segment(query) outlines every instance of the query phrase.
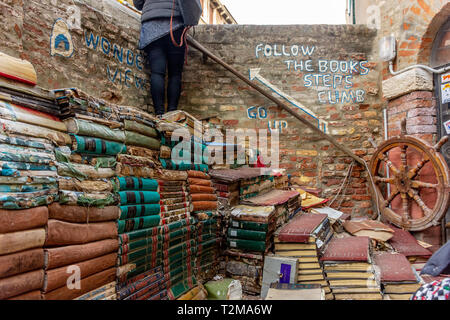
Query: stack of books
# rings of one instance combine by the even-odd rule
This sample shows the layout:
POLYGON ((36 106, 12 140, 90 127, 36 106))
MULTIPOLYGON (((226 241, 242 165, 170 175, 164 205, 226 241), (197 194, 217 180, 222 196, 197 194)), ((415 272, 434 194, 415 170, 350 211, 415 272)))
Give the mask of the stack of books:
POLYGON ((400 229, 393 226, 389 226, 394 231, 394 235, 389 241, 390 245, 394 248, 395 251, 406 256, 408 260, 419 273, 433 253, 419 244, 412 234, 405 230, 400 229))
POLYGON ((324 265, 325 273, 335 299, 338 300, 382 300, 380 284, 376 278, 371 256, 371 245, 370 238, 366 237, 348 237, 331 240, 321 259, 324 265))
POLYGON ((375 265, 380 269, 380 280, 384 290, 385 298, 391 300, 409 300, 412 296, 421 286, 421 281, 420 277, 411 265, 406 257, 402 254, 386 252, 381 252, 374 255, 374 259, 375 265))
POLYGON ((272 242, 271 237, 275 228, 275 207, 271 206, 263 207, 256 207, 241 205, 235 207, 231 213, 232 219, 227 234, 227 239, 228 247, 232 249, 238 249, 246 251, 263 253, 269 250, 272 242))
POLYGON ((333 235, 327 215, 315 214, 303 214, 294 218, 291 222, 280 228, 275 233, 275 252, 277 256, 293 257, 298 258, 298 275, 297 282, 300 284, 316 284, 321 285, 325 292, 327 299, 332 300, 333 296, 328 283, 325 278, 323 267, 319 261, 321 254, 333 235))

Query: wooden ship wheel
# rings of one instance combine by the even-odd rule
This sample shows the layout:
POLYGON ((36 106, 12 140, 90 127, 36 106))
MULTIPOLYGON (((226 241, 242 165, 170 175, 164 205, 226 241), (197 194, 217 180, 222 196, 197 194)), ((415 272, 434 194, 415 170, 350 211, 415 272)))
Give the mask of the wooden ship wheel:
POLYGON ((450 195, 449 182, 449 170, 445 160, 439 152, 440 148, 448 141, 448 136, 444 137, 436 146, 430 146, 422 140, 414 137, 404 135, 406 126, 404 122, 401 136, 390 139, 379 146, 372 158, 370 164, 370 170, 374 180, 380 211, 383 217, 395 225, 406 230, 419 231, 439 224, 448 208, 450 195))

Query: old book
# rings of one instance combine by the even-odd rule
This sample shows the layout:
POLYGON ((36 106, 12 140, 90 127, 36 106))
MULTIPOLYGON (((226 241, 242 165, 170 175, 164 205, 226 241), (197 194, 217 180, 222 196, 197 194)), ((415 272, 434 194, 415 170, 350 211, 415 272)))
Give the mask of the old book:
POLYGON ((379 293, 348 293, 338 294, 334 293, 335 300, 382 300, 383 296, 379 293))
POLYGON ((348 287, 352 286, 373 287, 378 287, 379 289, 379 285, 376 280, 364 279, 347 279, 345 280, 328 280, 329 283, 332 288, 335 287, 348 287))
POLYGON ((333 288, 333 293, 335 294, 344 293, 348 294, 349 293, 380 293, 380 289, 378 288, 358 287, 354 287, 348 288, 344 287, 342 288, 333 288))
POLYGON ((300 262, 299 260, 299 270, 305 270, 316 269, 320 269, 322 268, 320 264, 317 262, 307 263, 309 262, 300 262))
POLYGON ((362 221, 345 221, 343 225, 346 231, 350 233, 355 236, 361 237, 366 236, 372 239, 380 241, 385 242, 392 238, 394 234, 394 231, 386 225, 381 222, 372 220, 364 220, 362 221))
POLYGON ((286 225, 279 230, 275 235, 275 242, 302 243, 311 243, 315 241, 315 235, 320 231, 318 228, 324 221, 327 217, 327 215, 313 214, 302 214, 294 219, 286 225))
POLYGON ((368 299, 372 298, 377 299, 381 296, 380 285, 377 280, 371 262, 371 245, 369 237, 347 237, 345 238, 333 239, 329 244, 320 260, 323 262, 327 280, 336 299, 348 299, 355 300, 368 299), (376 291, 367 296, 364 290, 373 287, 376 291), (361 288, 362 291, 355 293, 351 291, 343 291, 343 289, 352 289, 354 288, 361 288), (346 295, 337 296, 337 293, 346 295))
POLYGON ((392 226, 390 226, 394 231, 394 236, 388 241, 397 252, 404 255, 409 259, 415 259, 419 257, 424 258, 425 260, 432 256, 432 252, 426 249, 419 244, 412 234, 405 230, 400 229, 392 226))
POLYGON ((312 281, 321 280, 325 280, 323 273, 316 273, 318 274, 314 274, 302 275, 303 274, 297 276, 298 281, 312 281))
MULTIPOLYGON (((80 271, 80 277, 83 279, 94 274, 115 266, 117 257, 117 253, 112 253, 107 255, 81 262, 76 265, 80 271)), ((47 270, 45 276, 44 284, 42 288, 43 292, 48 292, 56 289, 65 285, 72 274, 73 273, 68 272, 70 266, 63 266, 65 267, 56 268, 51 270, 47 270)))
POLYGON ((30 85, 35 86, 37 83, 37 77, 36 72, 32 64, 28 61, 16 58, 0 52, 0 76, 16 81, 24 83, 30 85))
POLYGON ((281 254, 284 256, 303 257, 317 256, 317 249, 314 250, 276 250, 277 254, 281 254))
POLYGON ((313 285, 291 284, 274 284, 269 289, 265 300, 325 300, 325 296, 324 292, 319 285, 313 285))
POLYGON ((323 270, 319 267, 320 268, 310 269, 298 269, 298 275, 308 275, 319 274, 323 274, 323 270))
POLYGON ((45 249, 45 269, 53 269, 67 265, 79 263, 79 262, 93 259, 97 257, 105 255, 112 252, 117 252, 118 248, 118 239, 110 239, 79 245, 74 245, 45 249))
POLYGON ((372 265, 369 263, 329 263, 327 262, 324 266, 325 271, 363 271, 372 270, 372 265))
POLYGON ((114 281, 115 282, 111 282, 101 287, 87 293, 74 299, 75 300, 91 300, 98 295, 106 292, 111 289, 114 289, 114 293, 116 290, 116 282, 114 281))
POLYGON ((337 279, 375 279, 375 274, 374 276, 373 272, 369 271, 370 272, 327 272, 327 278, 328 280, 337 279))
POLYGON ((405 255, 394 253, 384 252, 375 254, 374 259, 376 265, 380 271, 380 280, 384 287, 385 293, 390 295, 392 294, 397 295, 396 298, 400 299, 402 298, 401 294, 413 294, 420 286, 420 278, 407 259, 405 255))
POLYGON ((413 293, 394 294, 387 294, 388 297, 392 300, 410 300, 413 295, 416 292, 411 292, 413 293))
POLYGON ((111 282, 115 280, 116 276, 115 268, 111 268, 81 279, 80 284, 80 289, 74 288, 72 289, 67 286, 64 286, 44 294, 43 295, 44 300, 69 300, 73 299, 102 286, 111 282))
POLYGON ((118 233, 116 223, 114 222, 103 222, 84 224, 79 224, 63 222, 58 220, 50 219, 48 223, 48 229, 47 238, 44 243, 48 246, 57 246, 81 244, 85 244, 94 241, 117 238, 118 233))
POLYGON ((0 255, 9 254, 25 250, 43 247, 46 237, 46 232, 44 228, 39 228, 41 229, 36 229, 23 231, 13 232, 4 234, 0 234, 0 255))
POLYGON ((275 213, 275 207, 273 206, 253 207, 251 206, 239 205, 232 210, 231 213, 233 220, 242 221, 246 221, 260 223, 269 223, 272 219, 275 213))
POLYGON ((412 283, 408 284, 384 284, 384 287, 385 293, 389 294, 412 293, 416 292, 421 286, 421 284, 419 283, 412 283))
POLYGON ((405 256, 401 254, 386 252, 382 253, 378 253, 374 255, 374 260, 375 264, 379 267, 380 271, 380 278, 383 283, 416 283, 417 281, 416 277, 409 262, 405 256))
POLYGON ((44 270, 41 269, 5 278, 0 279, 0 299, 4 299, 14 297, 32 291, 42 288, 44 280, 44 270))
POLYGON ((275 250, 279 251, 300 250, 316 250, 316 244, 314 243, 309 244, 295 243, 282 243, 278 242, 276 243, 275 244, 275 250))
POLYGON ((330 242, 321 259, 323 261, 327 263, 339 261, 354 262, 370 262, 370 253, 369 255, 370 246, 369 237, 348 237, 344 238, 334 239, 330 242), (350 247, 353 250, 349 250, 350 247))
MULTIPOLYGON (((41 126, 46 128, 64 132, 67 132, 67 129, 64 123, 56 117, 50 114, 46 113, 23 106, 19 104, 10 103, 2 100, 4 99, 4 96, 0 94, 0 117, 9 120, 14 121, 18 121, 24 123, 41 126)), ((4 100, 10 100, 9 98, 4 100)))
POLYGON ((34 208, 22 210, 0 210, 0 233, 6 233, 18 231, 27 230, 47 225, 48 215, 48 210, 46 206, 42 206, 34 208))
POLYGON ((320 259, 316 256, 312 256, 310 257, 298 257, 298 261, 301 263, 305 262, 309 263, 314 262, 318 262, 319 260, 320 259))
POLYGON ((342 219, 343 221, 342 217, 346 215, 342 212, 329 207, 324 207, 320 208, 311 208, 310 211, 311 213, 318 214, 327 214, 331 224, 333 224, 337 221, 342 219))
POLYGON ((329 285, 327 281, 325 280, 301 280, 297 282, 300 284, 318 284, 322 286, 323 287, 328 287, 329 285))
POLYGON ((35 270, 39 269, 43 269, 44 265, 44 251, 41 247, 40 249, 33 249, 7 255, 0 256, 0 279, 35 270))

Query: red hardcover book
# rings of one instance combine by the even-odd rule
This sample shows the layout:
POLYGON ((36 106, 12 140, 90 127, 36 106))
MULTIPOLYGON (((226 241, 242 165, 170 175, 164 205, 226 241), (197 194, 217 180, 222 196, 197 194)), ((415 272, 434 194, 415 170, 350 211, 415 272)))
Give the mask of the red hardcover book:
POLYGON ((328 216, 324 214, 302 214, 294 219, 283 227, 281 229, 277 236, 278 241, 282 242, 297 243, 307 243, 310 237, 314 232, 324 221, 328 216))
POLYGON ((370 252, 369 254, 370 246, 370 241, 369 237, 347 237, 345 238, 335 238, 331 240, 322 257, 321 261, 340 261, 363 262, 370 262, 370 252))
POLYGON ((388 241, 396 251, 408 257, 419 257, 417 256, 426 257, 430 257, 433 253, 420 245, 414 237, 408 231, 397 228, 390 226, 394 231, 394 236, 388 241))
POLYGON ((403 254, 392 253, 388 252, 381 252, 374 255, 374 260, 375 264, 380 270, 380 278, 381 282, 385 283, 394 282, 411 282, 416 283, 417 281, 416 277, 408 260, 403 254))

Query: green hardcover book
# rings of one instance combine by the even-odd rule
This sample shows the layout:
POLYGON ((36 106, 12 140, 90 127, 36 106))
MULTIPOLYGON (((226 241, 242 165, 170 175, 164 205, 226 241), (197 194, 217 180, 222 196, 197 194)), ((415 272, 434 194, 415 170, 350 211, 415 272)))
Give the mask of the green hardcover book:
POLYGON ((234 238, 245 239, 249 240, 262 241, 266 241, 267 234, 266 232, 240 229, 229 228, 228 231, 228 236, 234 238))
POLYGON ((136 205, 120 206, 121 214, 119 219, 122 220, 140 217, 153 215, 157 215, 161 212, 161 208, 159 204, 144 204, 142 205, 136 205))
POLYGON ((264 241, 260 241, 246 240, 234 238, 228 238, 227 241, 228 245, 230 248, 246 250, 260 252, 265 252, 266 248, 266 242, 264 241))
POLYGON ((153 215, 151 216, 147 216, 143 217, 124 220, 119 220, 118 223, 118 233, 122 233, 142 229, 158 226, 160 222, 160 216, 158 215, 153 215))
POLYGON ((73 138, 73 151, 77 153, 86 154, 109 155, 116 155, 121 153, 125 153, 127 149, 125 145, 122 143, 107 140, 98 138, 87 137, 70 134, 73 138))
POLYGON ((197 285, 197 281, 195 277, 191 277, 189 282, 187 279, 177 283, 171 287, 168 291, 168 295, 170 299, 171 300, 175 300, 193 288, 197 285))
POLYGON ((122 205, 133 204, 155 204, 159 203, 160 199, 160 195, 158 192, 148 191, 120 191, 118 193, 120 200, 120 204, 122 205))
POLYGON ((157 180, 141 178, 133 177, 119 177, 112 180, 115 186, 115 190, 120 191, 133 191, 131 190, 138 191, 157 191, 158 187, 158 183, 157 180))
POLYGON ((262 231, 267 232, 268 230, 268 224, 252 222, 248 221, 241 221, 231 220, 231 227, 235 228, 251 230, 258 231, 262 231))
POLYGON ((160 234, 165 234, 169 233, 186 226, 192 228, 196 227, 192 224, 194 223, 194 219, 190 217, 191 218, 184 219, 171 223, 167 225, 150 228, 136 231, 119 234, 119 244, 124 244, 134 240, 147 237, 151 237, 160 234))

